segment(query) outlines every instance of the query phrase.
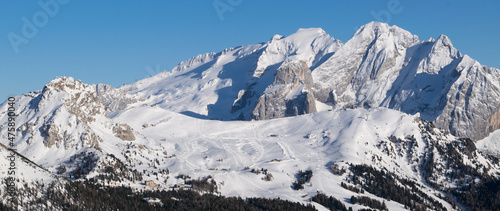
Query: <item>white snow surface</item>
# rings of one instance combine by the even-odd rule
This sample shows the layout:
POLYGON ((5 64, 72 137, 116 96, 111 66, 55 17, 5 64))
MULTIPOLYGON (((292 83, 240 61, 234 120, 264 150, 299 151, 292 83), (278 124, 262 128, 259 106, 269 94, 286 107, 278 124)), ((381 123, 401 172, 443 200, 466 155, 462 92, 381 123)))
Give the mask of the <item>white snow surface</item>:
POLYGON ((152 77, 119 88, 144 99, 141 104, 155 105, 170 110, 201 118, 218 119, 227 120, 236 118, 239 113, 231 114, 231 107, 238 98, 240 91, 250 88, 257 93, 262 93, 274 81, 274 75, 281 64, 296 61, 304 61, 311 69, 320 64, 341 47, 342 43, 318 28, 300 29, 295 33, 287 37, 275 35, 266 43, 230 48, 218 53, 211 53, 199 55, 181 63, 170 72, 164 72, 152 77))
POLYGON ((315 98, 320 102, 340 107, 385 107, 402 111, 411 114, 419 113, 422 118, 429 121, 435 121, 439 128, 448 130, 455 135, 480 140, 499 127, 500 111, 500 70, 493 68, 487 68, 466 55, 462 55, 452 44, 451 40, 445 35, 421 41, 418 37, 399 27, 377 22, 371 22, 361 27, 345 45, 319 28, 300 29, 290 36, 273 35, 269 42, 226 49, 218 53, 202 54, 182 62, 170 72, 163 72, 155 76, 118 88, 119 91, 133 96, 141 102, 129 106, 153 105, 198 118, 209 119, 230 120, 237 119, 242 113, 248 120, 260 97, 270 90, 278 68, 290 62, 304 61, 312 72, 315 98))
POLYGON ((500 157, 500 130, 497 130, 489 135, 489 136, 483 139, 476 142, 476 147, 488 153, 497 157, 500 157))
MULTIPOLYGON (((91 143, 81 140, 75 142, 69 141, 49 147, 44 146, 44 137, 40 135, 23 135, 26 131, 18 130, 17 151, 54 173, 60 165, 65 164, 71 170, 70 156, 85 152, 93 152, 99 157, 99 163, 109 162, 108 154, 114 155, 129 167, 145 173, 143 181, 152 180, 163 188, 183 183, 182 179, 175 179, 176 175, 182 174, 197 178, 212 176, 217 182, 221 194, 228 196, 280 198, 305 203, 319 191, 346 202, 354 193, 339 186, 345 177, 332 174, 329 168, 333 163, 343 166, 349 164, 371 164, 377 168, 390 170, 401 176, 422 184, 425 192, 434 193, 420 179, 420 173, 413 170, 415 163, 407 162, 406 157, 394 157, 382 152, 377 144, 391 136, 403 139, 408 136, 414 136, 418 143, 417 153, 424 153, 425 144, 420 134, 418 115, 410 115, 384 108, 366 109, 336 109, 300 116, 262 121, 225 121, 198 119, 184 115, 156 106, 142 105, 111 113, 105 116, 96 115, 96 119, 87 123, 90 130, 102 139, 95 148, 91 143), (306 184, 303 190, 296 191, 291 188, 298 170, 313 170, 312 182, 306 184), (123 141, 113 135, 112 126, 125 123, 131 127, 136 138, 134 141, 123 141), (267 169, 273 176, 272 181, 263 181, 264 175, 252 173, 250 169, 267 169), (153 174, 168 169, 171 174, 153 174), (380 157, 381 161, 376 161, 374 157, 380 157)), ((75 116, 64 111, 65 105, 59 105, 55 102, 45 102, 39 111, 31 115, 21 113, 19 120, 22 125, 40 119, 51 110, 53 119, 71 119, 75 116)), ((69 125, 72 121, 66 121, 66 125, 61 125, 60 131, 77 136, 90 132, 69 125)), ((17 103, 22 108, 29 107, 35 96, 26 95, 20 97, 17 103)), ((68 99, 67 92, 53 92, 61 102, 68 99)), ((393 202, 386 202, 389 207, 402 210, 403 205, 393 202)), ((142 188, 142 181, 136 181, 131 187, 142 188)), ((97 169, 86 176, 92 177, 98 174, 97 169)), ((369 193, 364 194, 374 198, 384 200, 369 193)), ((5 130, 1 129, 1 134, 5 137, 5 130)), ((26 170, 27 175, 37 177, 26 170)), ((353 205, 356 210, 362 205, 353 205)))

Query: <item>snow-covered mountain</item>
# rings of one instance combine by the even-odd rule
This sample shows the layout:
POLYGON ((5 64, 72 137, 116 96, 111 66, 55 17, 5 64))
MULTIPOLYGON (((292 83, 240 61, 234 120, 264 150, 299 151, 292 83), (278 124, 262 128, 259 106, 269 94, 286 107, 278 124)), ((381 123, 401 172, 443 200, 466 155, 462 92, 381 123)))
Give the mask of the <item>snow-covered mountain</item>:
MULTIPOLYGON (((318 29, 302 29, 287 37, 275 35, 266 43, 228 49, 221 52, 200 55, 181 63, 170 72, 164 72, 132 84, 116 88, 103 84, 89 85, 72 78, 56 78, 41 90, 16 97, 16 154, 19 158, 18 185, 22 209, 40 209, 37 200, 44 193, 56 198, 46 197, 43 209, 62 209, 68 204, 84 207, 71 193, 79 188, 73 184, 95 182, 110 187, 126 186, 136 190, 170 190, 183 184, 205 184, 201 186, 191 185, 192 190, 214 192, 228 196, 277 198, 314 205, 318 209, 332 208, 321 196, 332 196, 342 205, 356 210, 384 204, 389 210, 422 209, 440 210, 488 208, 499 204, 488 200, 499 196, 500 161, 494 155, 499 154, 498 128, 499 70, 482 66, 476 61, 458 52, 444 34, 435 40, 420 41, 417 36, 395 26, 373 22, 360 28, 345 45, 318 29), (261 120, 257 121, 230 121, 226 120, 261 120), (487 136, 476 145, 474 141, 487 136)), ((0 151, 5 159, 0 160, 2 180, 6 177, 9 164, 7 144, 2 141, 0 151)), ((0 125, 8 125, 8 103, 0 105, 0 125)), ((7 140, 7 127, 0 126, 0 136, 7 140)), ((0 195, 8 194, 3 183, 0 195)), ((8 204, 7 197, 3 197, 1 203, 8 204)))
POLYGON ((411 114, 420 113, 423 119, 435 122, 439 128, 447 130, 455 135, 480 140, 500 127, 499 115, 500 105, 500 73, 498 69, 486 67, 455 49, 447 36, 441 35, 437 40, 431 39, 420 41, 418 37, 398 27, 376 22, 372 22, 360 28, 345 45, 328 35, 321 29, 301 29, 287 37, 275 35, 266 43, 228 49, 221 52, 200 55, 181 63, 170 72, 165 72, 153 77, 118 88, 123 92, 146 99, 145 103, 200 118, 226 120, 272 119, 297 114, 311 113, 323 109, 316 106, 315 98, 319 101, 319 106, 324 107, 324 103, 337 107, 385 107, 402 111, 411 114), (281 69, 290 69, 290 63, 304 62, 308 70, 299 65, 293 65, 296 70, 289 73, 303 72, 293 80, 283 81, 277 78, 281 69))
POLYGON ((499 129, 498 114, 500 107, 500 70, 486 67, 455 49, 447 36, 441 35, 437 40, 431 39, 420 42, 417 37, 398 27, 376 22, 372 22, 360 28, 353 37, 334 55, 313 71, 313 77, 316 87, 316 95, 320 101, 332 103, 339 106, 358 107, 386 107, 399 110, 411 114, 420 113, 422 118, 430 121, 434 121, 438 127, 445 129, 458 136, 467 137, 478 140, 499 129))
POLYGON ((295 34, 285 37, 278 35, 273 36, 267 43, 231 48, 218 53, 210 53, 197 56, 181 63, 170 72, 161 73, 153 77, 128 85, 118 88, 148 100, 143 101, 149 105, 155 105, 170 110, 201 118, 226 120, 241 119, 268 119, 286 116, 286 110, 293 110, 293 113, 301 114, 316 110, 315 105, 309 106, 304 104, 308 101, 301 98, 313 99, 312 92, 311 68, 319 65, 342 47, 342 43, 327 34, 321 29, 314 28, 310 29, 299 29, 295 34), (282 71, 298 74, 286 80, 279 79, 282 71), (273 107, 281 107, 276 111, 270 111, 274 108, 264 107, 271 101, 277 104, 273 107), (291 70, 292 66, 302 68, 299 70, 291 70), (310 107, 303 111, 299 107, 310 107), (297 61, 306 65, 296 65, 297 61), (280 99, 270 99, 278 96, 280 99))

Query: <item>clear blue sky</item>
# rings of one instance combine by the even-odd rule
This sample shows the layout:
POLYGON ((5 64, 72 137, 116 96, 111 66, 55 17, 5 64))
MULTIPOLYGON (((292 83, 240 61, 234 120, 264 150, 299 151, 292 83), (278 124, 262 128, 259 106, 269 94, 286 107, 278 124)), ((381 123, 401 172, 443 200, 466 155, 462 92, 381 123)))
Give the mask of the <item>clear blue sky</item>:
POLYGON ((50 5, 47 13, 39 3, 56 2, 56 0, 34 1, 5 1, 0 8, 0 97, 2 102, 7 96, 38 90, 57 76, 70 76, 89 84, 104 83, 117 87, 143 78, 162 70, 170 70, 181 61, 202 53, 219 51, 225 48, 268 41, 275 34, 288 35, 294 33, 298 28, 321 27, 329 34, 345 43, 354 33, 358 27, 374 20, 382 21, 405 29, 419 36, 421 40, 446 34, 463 54, 467 54, 485 65, 500 68, 500 5, 498 1, 422 0, 327 0, 307 1, 289 0, 285 1, 253 0, 132 1, 59 0, 57 7, 50 5), (35 27, 35 32, 25 25, 23 18, 35 27))

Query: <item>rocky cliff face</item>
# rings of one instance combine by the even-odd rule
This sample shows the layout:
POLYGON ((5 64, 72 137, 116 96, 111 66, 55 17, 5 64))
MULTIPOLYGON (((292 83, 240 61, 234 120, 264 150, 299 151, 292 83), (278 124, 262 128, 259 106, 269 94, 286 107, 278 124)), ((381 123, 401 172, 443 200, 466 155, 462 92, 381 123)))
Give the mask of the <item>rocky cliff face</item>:
POLYGON ((466 55, 462 55, 452 44, 448 36, 442 35, 436 40, 432 39, 420 42, 417 37, 398 27, 376 22, 372 22, 360 28, 356 34, 335 54, 313 71, 313 77, 315 81, 315 95, 319 101, 342 107, 386 107, 399 110, 411 114, 419 113, 423 119, 435 122, 437 126, 448 131, 457 136, 467 137, 477 140, 483 138, 493 131, 499 129, 498 118, 498 112, 500 108, 499 95, 500 73, 498 69, 484 67, 466 55))
POLYGON ((96 86, 96 93, 98 100, 101 104, 105 106, 105 110, 110 112, 122 110, 124 109, 130 104, 143 100, 139 98, 139 99, 134 96, 129 94, 123 90, 115 89, 114 87, 107 85, 103 84, 99 84, 97 85, 96 86))
POLYGON ((406 55, 406 49, 418 42, 418 37, 406 31, 395 26, 390 27, 386 24, 373 22, 360 28, 352 38, 337 52, 320 66, 313 71, 313 77, 315 81, 315 94, 319 101, 329 103, 340 106, 352 107, 362 106, 375 107, 379 105, 384 98, 387 92, 392 86, 392 82, 397 78, 397 73, 403 65, 406 55))
MULTIPOLYGON (((29 134, 34 140, 39 135, 44 139, 43 143, 48 148, 54 147, 58 148, 63 147, 67 149, 72 148, 76 145, 87 145, 97 148, 102 139, 93 132, 89 125, 95 122, 97 118, 106 118, 105 107, 99 102, 95 87, 95 85, 90 85, 77 81, 72 78, 56 78, 44 87, 40 93, 33 96, 28 95, 22 96, 21 101, 29 100, 29 106, 21 109, 29 114, 26 119, 21 120, 24 127, 19 128, 22 133, 29 134)), ((34 141, 30 139, 29 144, 34 141)))
POLYGON ((273 84, 269 86, 261 97, 260 97, 256 106, 252 113, 252 119, 260 120, 278 118, 289 116, 293 116, 316 112, 315 98, 312 92, 313 82, 311 72, 306 63, 301 61, 285 64, 279 68, 274 80, 273 84))
POLYGON ((129 125, 125 124, 117 124, 114 128, 113 126, 113 131, 114 135, 122 140, 127 141, 134 141, 135 139, 132 128, 129 125))
POLYGON ((199 55, 181 63, 173 69, 171 73, 161 73, 159 75, 116 89, 143 98, 145 103, 199 118, 225 120, 243 120, 275 118, 307 113, 316 111, 315 102, 312 91, 312 78, 309 71, 321 64, 334 54, 343 45, 340 41, 335 39, 319 28, 301 29, 289 36, 274 35, 268 42, 247 46, 242 46, 226 49, 218 53, 211 53, 199 55), (301 61, 302 65, 297 65, 286 68, 285 66, 301 61), (307 84, 307 91, 300 88, 307 84), (299 94, 289 93, 293 90, 299 94), (288 94, 290 98, 284 99, 288 94))
POLYGON ((452 84, 449 91, 443 97, 447 99, 446 104, 442 111, 441 115, 438 116, 435 121, 439 127, 448 129, 453 134, 463 137, 469 137, 475 140, 483 138, 492 132, 500 128, 499 121, 500 99, 500 70, 483 66, 476 61, 471 59, 467 56, 464 56, 456 69, 459 75, 458 79, 452 84))
MULTIPOLYGON (((97 85, 89 85, 73 79, 73 78, 55 78, 40 91, 18 96, 16 105, 20 117, 16 119, 18 126, 17 131, 24 141, 19 140, 19 144, 26 147, 31 146, 33 147, 41 144, 45 147, 62 152, 66 150, 72 151, 80 149, 85 146, 100 149, 99 144, 104 141, 99 134, 95 130, 96 124, 103 128, 99 130, 111 130, 113 124, 107 116, 107 112, 111 111, 104 104, 97 85)), ((127 134, 125 140, 132 140, 133 134, 127 134)), ((31 155, 37 157, 38 153, 30 152, 35 154, 31 155)), ((115 98, 121 97, 118 94, 115 98)))

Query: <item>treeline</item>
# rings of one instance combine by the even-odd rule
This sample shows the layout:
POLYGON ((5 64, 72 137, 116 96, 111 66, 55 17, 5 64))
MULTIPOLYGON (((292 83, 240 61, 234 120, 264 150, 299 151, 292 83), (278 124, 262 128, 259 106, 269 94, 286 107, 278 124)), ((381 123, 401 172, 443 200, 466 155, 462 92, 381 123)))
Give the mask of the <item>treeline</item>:
POLYGON ((353 186, 347 184, 343 182, 341 182, 341 187, 343 187, 345 189, 349 190, 353 192, 360 193, 364 193, 364 190, 359 188, 357 188, 353 186))
POLYGON ((195 179, 191 180, 187 180, 186 179, 185 184, 192 185, 192 189, 194 190, 206 192, 213 193, 217 192, 217 188, 215 180, 210 176, 207 177, 202 179, 197 180, 195 179))
POLYGON ((354 204, 358 203, 375 209, 381 210, 388 211, 388 209, 385 203, 386 202, 381 202, 379 201, 366 196, 361 196, 355 197, 357 196, 351 196, 351 203, 354 204))
MULTIPOLYGON (((304 210, 307 211, 311 210, 312 211, 317 209, 314 206, 310 204, 306 205, 296 202, 290 202, 285 200, 277 199, 254 198, 253 198, 246 199, 248 204, 253 206, 259 210, 267 210, 288 211, 300 211, 304 210)), ((237 210, 235 209, 229 208, 232 210, 237 210)))
MULTIPOLYGON (((65 188, 66 192, 62 193, 60 189, 48 189, 47 193, 41 198, 37 200, 37 204, 47 204, 49 201, 53 206, 62 210, 167 210, 246 210, 250 211, 265 210, 315 210, 314 206, 310 204, 306 205, 300 203, 277 199, 253 198, 243 199, 239 197, 227 197, 210 194, 201 194, 192 190, 166 191, 146 191, 134 192, 130 187, 108 187, 92 183, 72 182, 68 182, 65 188), (163 206, 150 204, 143 200, 148 197, 160 199, 163 206)), ((8 208, 0 207, 4 210, 9 210, 8 208)))
POLYGON ((346 211, 348 210, 342 202, 334 197, 330 196, 326 196, 325 194, 321 193, 316 193, 318 194, 311 198, 311 200, 318 203, 331 210, 335 210, 335 211, 339 210, 346 211))
POLYGON ((350 167, 352 174, 352 181, 355 185, 360 184, 364 190, 373 194, 379 197, 398 202, 408 208, 414 210, 426 210, 426 207, 435 210, 441 210, 445 211, 446 209, 443 205, 420 190, 415 182, 406 179, 400 178, 393 174, 388 172, 378 170, 370 166, 365 164, 361 165, 351 165, 350 167), (397 183, 400 183, 407 187, 402 187, 397 183))

